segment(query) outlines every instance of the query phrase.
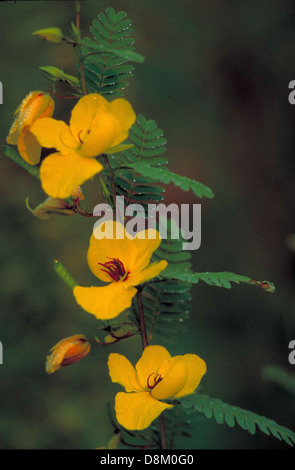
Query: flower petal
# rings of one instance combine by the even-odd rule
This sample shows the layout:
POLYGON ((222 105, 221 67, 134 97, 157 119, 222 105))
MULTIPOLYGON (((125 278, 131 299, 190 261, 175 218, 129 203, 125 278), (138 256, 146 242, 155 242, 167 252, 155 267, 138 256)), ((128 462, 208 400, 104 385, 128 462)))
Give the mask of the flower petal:
POLYGON ((40 174, 42 186, 45 192, 50 196, 54 198, 64 199, 71 196, 76 187, 80 185, 101 171, 103 168, 101 164, 95 160, 80 156, 74 153, 66 155, 62 155, 61 153, 54 153, 45 158, 40 168, 40 174))
POLYGON ((33 124, 30 130, 36 137, 41 146, 47 148, 54 148, 65 154, 71 153, 78 146, 79 142, 75 141, 70 131, 69 127, 65 122, 51 118, 42 118, 36 120, 33 124))
POLYGON ((161 238, 159 232, 153 229, 150 229, 139 232, 135 237, 134 240, 137 250, 137 255, 135 264, 132 267, 132 271, 135 272, 141 271, 149 264, 151 256, 154 252, 159 246, 161 242, 161 238))
POLYGON ((162 363, 170 359, 171 357, 167 349, 162 346, 156 345, 152 345, 146 347, 143 352, 142 356, 139 360, 136 365, 136 371, 138 383, 144 388, 148 387, 147 386, 147 380, 149 376, 153 373, 157 373, 158 370, 162 363))
POLYGON ((41 146, 34 135, 30 131, 28 127, 25 127, 20 133, 17 144, 19 153, 25 161, 32 165, 39 163, 41 155, 41 146))
POLYGON ((88 130, 90 130, 98 111, 105 111, 108 109, 109 105, 108 101, 100 95, 93 93, 94 94, 89 94, 81 98, 72 110, 70 122, 70 127, 73 134, 76 137, 80 136, 82 140, 88 130))
POLYGON ((103 264, 113 258, 118 258, 123 264, 126 272, 130 271, 130 267, 134 262, 137 253, 134 240, 127 237, 124 227, 121 223, 111 220, 100 223, 95 229, 90 239, 90 245, 88 251, 87 258, 89 266, 94 275, 105 282, 109 282, 112 280, 108 274, 102 271, 103 267, 99 263, 103 264))
POLYGON ((150 426, 153 420, 157 418, 165 409, 171 408, 174 406, 158 401, 152 397, 149 392, 128 393, 120 392, 116 394, 115 403, 115 409, 118 422, 124 427, 129 430, 143 430, 150 426))
POLYGON ((126 309, 131 306, 133 296, 137 293, 136 289, 132 287, 126 289, 123 282, 113 282, 108 285, 101 287, 84 287, 76 286, 73 291, 75 297, 78 304, 89 313, 94 314, 97 319, 109 319, 114 318, 126 309))
POLYGON ((109 113, 102 113, 101 111, 101 116, 97 123, 92 125, 91 129, 88 132, 83 141, 83 144, 81 148, 81 154, 88 157, 93 157, 99 155, 103 153, 107 153, 118 133, 119 128, 116 119, 109 113))
POLYGON ((124 387, 127 392, 142 391, 142 390, 138 383, 136 379, 135 370, 133 366, 128 359, 124 356, 120 354, 116 353, 110 353, 108 361, 109 373, 111 378, 113 382, 118 383, 124 387))
POLYGON ((130 128, 136 119, 136 115, 132 107, 128 101, 122 98, 118 98, 110 103, 110 109, 112 113, 118 121, 120 127, 120 131, 117 135, 115 140, 113 142, 112 147, 116 146, 125 140, 128 136, 128 132, 130 128))
MULTIPOLYGON (((183 356, 181 356, 186 365, 187 369, 187 379, 183 387, 176 393, 174 395, 175 398, 179 398, 186 395, 193 393, 198 386, 203 376, 206 372, 206 365, 205 361, 198 356, 194 354, 186 354, 183 356)), ((177 357, 179 356, 174 356, 177 357)))
POLYGON ((153 397, 160 400, 167 399, 175 397, 180 390, 182 390, 187 381, 188 377, 188 370, 187 366, 186 361, 183 360, 183 356, 176 356, 164 362, 158 370, 158 373, 162 379, 152 390, 151 393, 153 397))
POLYGON ((166 269, 167 265, 168 265, 167 261, 163 260, 162 261, 153 263, 151 264, 145 269, 139 273, 133 274, 130 275, 126 281, 126 284, 133 286, 136 286, 153 278, 158 276, 160 272, 166 269))

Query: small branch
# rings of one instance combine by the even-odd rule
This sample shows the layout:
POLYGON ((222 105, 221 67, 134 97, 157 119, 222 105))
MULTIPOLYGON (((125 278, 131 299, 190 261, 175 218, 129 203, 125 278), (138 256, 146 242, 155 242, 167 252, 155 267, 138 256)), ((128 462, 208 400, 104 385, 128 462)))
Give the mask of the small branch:
POLYGON ((112 194, 114 209, 116 212, 116 196, 117 196, 115 184, 114 179, 114 173, 109 162, 108 156, 105 154, 102 155, 109 172, 111 184, 112 190, 112 194))
POLYGON ((145 323, 143 306, 142 297, 142 292, 139 288, 137 295, 138 310, 139 314, 140 324, 140 328, 142 337, 142 341, 143 349, 148 346, 147 336, 146 332, 145 323))

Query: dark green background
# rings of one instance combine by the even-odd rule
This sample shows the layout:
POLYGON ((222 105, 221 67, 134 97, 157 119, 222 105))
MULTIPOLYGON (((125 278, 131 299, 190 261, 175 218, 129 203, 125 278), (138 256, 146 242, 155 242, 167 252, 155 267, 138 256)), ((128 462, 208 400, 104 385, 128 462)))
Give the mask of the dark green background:
MULTIPOLYGON (((168 140, 167 153, 170 170, 199 180, 213 189, 216 198, 202 201, 169 185, 165 202, 202 203, 202 246, 193 255, 194 270, 199 271, 228 271, 274 282, 278 290, 272 295, 250 286, 234 286, 230 291, 199 284, 193 288, 192 312, 187 324, 187 333, 168 349, 173 354, 196 353, 207 361, 208 371, 202 382, 202 392, 276 420, 281 424, 292 428, 294 421, 294 398, 287 391, 264 380, 260 373, 267 364, 278 364, 294 375, 294 367, 288 364, 289 342, 295 338, 294 319, 294 254, 286 240, 294 231, 294 151, 295 107, 288 103, 288 83, 295 78, 295 6, 293 1, 259 0, 209 0, 114 0, 82 1, 82 33, 87 36, 92 19, 111 5, 116 11, 124 9, 133 21, 136 50, 145 56, 145 63, 136 65, 135 73, 125 97, 130 100, 136 112, 156 121, 168 140)), ((24 449, 93 448, 106 445, 112 434, 105 406, 119 388, 110 382, 106 362, 110 351, 122 352, 135 362, 139 358, 140 340, 132 339, 110 348, 94 347, 87 358, 50 376, 45 373, 44 362, 49 349, 62 338, 76 333, 95 334, 96 320, 77 306, 70 291, 53 271, 53 259, 60 259, 81 285, 90 285, 96 281, 88 269, 85 256, 94 221, 77 216, 70 218, 53 216, 47 221, 36 220, 25 208, 27 195, 33 208, 46 198, 38 182, 1 153, 0 214, 1 220, 0 284, 1 294, 0 338, 4 352, 4 364, 0 366, 0 442, 3 449, 24 449)), ((30 34, 37 29, 56 25, 68 33, 70 21, 75 21, 75 5, 73 1, 24 1, 0 3, 0 77, 4 90, 4 103, 0 107, 0 142, 4 143, 12 121, 13 112, 30 90, 48 90, 51 84, 38 72, 38 66, 53 65, 63 68, 66 73, 74 74, 75 54, 71 46, 49 44, 30 34)), ((178 442, 181 448, 260 448, 267 449, 288 447, 258 431, 254 437, 237 427, 233 429, 205 419, 195 425, 193 438, 178 442)), ((86 206, 90 211, 96 201, 97 178, 85 185, 86 206)), ((73 102, 56 100, 55 118, 68 120, 73 102)))

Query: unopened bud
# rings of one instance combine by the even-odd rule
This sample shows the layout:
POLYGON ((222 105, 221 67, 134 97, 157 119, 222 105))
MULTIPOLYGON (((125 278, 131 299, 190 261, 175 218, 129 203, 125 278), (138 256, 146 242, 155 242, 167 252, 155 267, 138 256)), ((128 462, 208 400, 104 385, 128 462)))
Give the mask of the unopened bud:
POLYGON ((54 27, 51 28, 41 29, 34 32, 32 34, 37 36, 50 42, 58 44, 62 42, 64 38, 64 36, 60 28, 54 27))
POLYGON ((40 66, 39 68, 44 76, 48 79, 55 82, 62 81, 66 82, 67 83, 76 88, 79 88, 80 84, 80 80, 75 77, 71 75, 65 73, 60 69, 54 66, 40 66))
POLYGON ((49 218, 52 213, 57 214, 65 216, 71 216, 76 214, 71 207, 65 200, 61 199, 56 199, 48 197, 44 202, 38 205, 35 209, 31 209, 29 205, 28 198, 26 200, 26 206, 31 213, 36 217, 40 219, 45 220, 49 218))
POLYGON ((40 161, 41 151, 41 147, 38 143, 34 135, 30 133, 30 129, 33 123, 38 119, 52 116, 54 109, 54 102, 49 94, 42 91, 32 91, 25 97, 15 112, 15 119, 10 129, 9 134, 6 140, 8 144, 17 145, 20 154, 29 164, 35 164, 40 161))
POLYGON ((46 367, 46 372, 49 374, 53 373, 57 370, 59 370, 62 366, 66 366, 74 363, 82 359, 89 353, 91 348, 90 343, 85 336, 81 334, 77 334, 63 339, 60 341, 50 350, 51 354, 47 356, 46 367))

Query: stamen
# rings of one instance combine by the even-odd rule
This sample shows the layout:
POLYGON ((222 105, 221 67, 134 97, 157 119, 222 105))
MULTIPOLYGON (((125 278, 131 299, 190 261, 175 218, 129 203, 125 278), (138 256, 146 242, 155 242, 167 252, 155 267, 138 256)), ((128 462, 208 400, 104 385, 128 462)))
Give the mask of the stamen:
POLYGON ((83 142, 81 138, 80 137, 80 136, 82 132, 82 131, 83 130, 79 131, 78 136, 78 138, 81 144, 83 144, 83 142))
POLYGON ((108 261, 105 263, 97 263, 100 265, 104 267, 106 269, 101 269, 102 271, 106 273, 110 276, 112 280, 116 282, 121 280, 124 281, 128 278, 129 272, 130 271, 126 272, 126 270, 122 262, 117 258, 108 258, 112 261, 108 261))
POLYGON ((160 374, 158 374, 156 375, 153 380, 155 382, 152 384, 150 384, 150 377, 154 375, 154 373, 152 373, 148 376, 147 381, 147 386, 149 389, 153 389, 157 384, 163 380, 163 376, 162 378, 160 374))

